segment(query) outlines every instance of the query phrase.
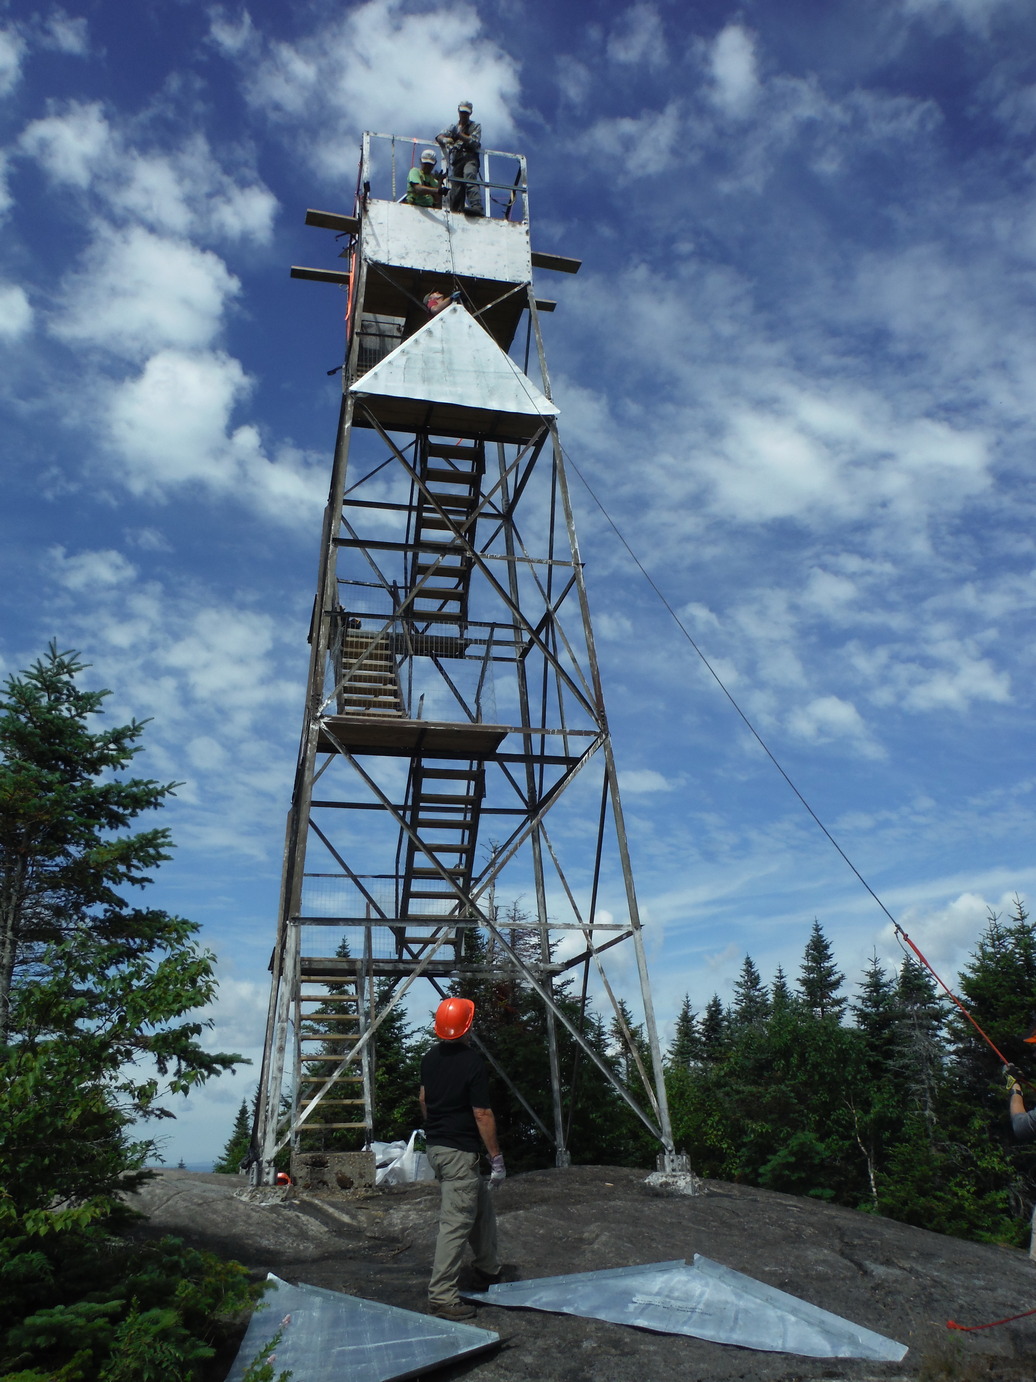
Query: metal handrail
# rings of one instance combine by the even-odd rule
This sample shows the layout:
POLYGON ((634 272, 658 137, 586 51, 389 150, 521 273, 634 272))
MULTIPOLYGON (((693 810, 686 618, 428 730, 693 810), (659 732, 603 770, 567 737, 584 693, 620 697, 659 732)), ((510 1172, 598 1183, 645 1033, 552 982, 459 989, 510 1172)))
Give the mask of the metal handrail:
MULTIPOLYGON (((529 209, 526 161, 524 155, 508 151, 486 148, 482 148, 479 155, 484 175, 474 183, 483 190, 483 210, 487 217, 493 217, 491 191, 498 190, 513 194, 513 201, 520 201, 520 216, 511 216, 509 206, 507 216, 496 217, 519 223, 528 223, 529 209), (517 181, 494 181, 490 175, 493 158, 509 160, 517 165, 518 174, 517 181)), ((372 159, 372 141, 387 141, 391 149, 389 167, 389 197, 383 199, 398 200, 402 194, 397 186, 396 145, 403 145, 415 150, 419 147, 433 147, 439 150, 434 137, 424 138, 369 131, 363 133, 359 183, 360 196, 368 195, 378 198, 380 189, 373 188, 375 169, 372 159)))

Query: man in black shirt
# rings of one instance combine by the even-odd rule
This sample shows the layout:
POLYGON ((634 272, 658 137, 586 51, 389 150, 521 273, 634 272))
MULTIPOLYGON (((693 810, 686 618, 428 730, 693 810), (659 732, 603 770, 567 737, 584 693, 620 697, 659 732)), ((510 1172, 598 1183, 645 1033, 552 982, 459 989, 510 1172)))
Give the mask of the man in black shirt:
POLYGON ((472 1318, 475 1308, 459 1298, 458 1284, 465 1243, 472 1244, 476 1281, 481 1290, 501 1276, 492 1188, 504 1180, 506 1174, 489 1097, 487 1073, 483 1060, 469 1043, 475 1004, 470 999, 448 998, 439 1005, 435 1018, 435 1033, 441 1040, 422 1058, 420 1100, 426 1138, 427 1154, 441 1188, 440 1222, 429 1292, 429 1313, 452 1321, 472 1318), (490 1158, 491 1176, 485 1179, 479 1175, 479 1154, 483 1144, 490 1158))

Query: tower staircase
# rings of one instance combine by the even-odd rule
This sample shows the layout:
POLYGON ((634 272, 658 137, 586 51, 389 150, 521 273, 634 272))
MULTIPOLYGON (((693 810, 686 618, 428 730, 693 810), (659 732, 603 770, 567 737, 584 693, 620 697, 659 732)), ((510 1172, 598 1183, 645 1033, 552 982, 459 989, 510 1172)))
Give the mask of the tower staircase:
MULTIPOLYGON (((383 630, 373 632, 347 626, 342 630, 339 655, 337 704, 339 714, 402 717, 405 712, 396 659, 390 638, 383 630)), ((349 616, 340 616, 347 624, 349 616)))
POLYGON ((357 963, 351 959, 305 957, 300 964, 296 1022, 299 1070, 296 1118, 299 1124, 299 1150, 326 1150, 328 1143, 341 1142, 340 1133, 363 1131, 365 1141, 371 1127, 371 1112, 365 1091, 366 1073, 354 1064, 341 1068, 341 1063, 362 1036, 366 1017, 357 963))
POLYGON ((470 891, 478 832, 480 809, 485 792, 485 767, 479 760, 448 766, 437 760, 414 762, 411 778, 409 822, 421 844, 408 835, 400 888, 399 915, 404 925, 396 931, 397 958, 420 959, 437 941, 445 940, 459 957, 460 941, 455 922, 464 915, 464 904, 458 894, 470 891))
POLYGON ((427 631, 428 625, 462 625, 467 621, 470 582, 473 560, 469 549, 474 545, 476 522, 472 520, 479 503, 482 477, 485 470, 485 442, 451 443, 420 435, 419 474, 422 484, 416 488, 413 515, 413 550, 409 558, 407 586, 409 616, 418 631, 427 631))

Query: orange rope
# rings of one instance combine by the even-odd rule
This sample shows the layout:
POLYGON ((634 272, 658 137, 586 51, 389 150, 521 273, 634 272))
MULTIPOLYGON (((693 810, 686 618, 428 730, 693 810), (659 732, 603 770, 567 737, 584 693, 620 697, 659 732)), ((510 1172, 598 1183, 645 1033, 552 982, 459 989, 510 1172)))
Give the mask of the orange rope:
POLYGON ((932 975, 942 989, 968 1020, 986 1043, 995 1052, 1004 1066, 1011 1064, 957 997, 944 982, 927 959, 899 924, 894 922, 897 932, 932 975))

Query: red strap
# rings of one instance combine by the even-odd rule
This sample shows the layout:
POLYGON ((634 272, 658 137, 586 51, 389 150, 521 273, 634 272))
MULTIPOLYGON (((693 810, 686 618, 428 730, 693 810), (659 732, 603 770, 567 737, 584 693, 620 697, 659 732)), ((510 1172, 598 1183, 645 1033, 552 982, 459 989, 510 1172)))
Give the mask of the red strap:
POLYGON ((947 1328, 965 1332, 970 1332, 992 1328, 1030 1316, 1036 1315, 1036 1309, 999 1320, 984 1324, 968 1326, 959 1324, 951 1320, 947 1322, 947 1328))
POLYGON ((897 924, 896 929, 913 951, 924 966, 933 976, 939 985, 972 1025, 986 1043, 995 1053, 1004 1065, 1009 1065, 1008 1060, 987 1035, 953 992, 947 986, 906 932, 897 924))

